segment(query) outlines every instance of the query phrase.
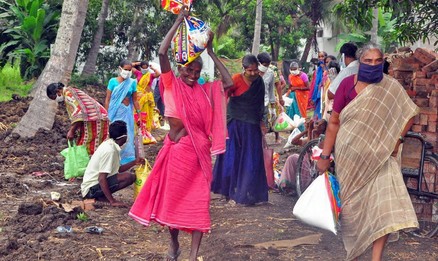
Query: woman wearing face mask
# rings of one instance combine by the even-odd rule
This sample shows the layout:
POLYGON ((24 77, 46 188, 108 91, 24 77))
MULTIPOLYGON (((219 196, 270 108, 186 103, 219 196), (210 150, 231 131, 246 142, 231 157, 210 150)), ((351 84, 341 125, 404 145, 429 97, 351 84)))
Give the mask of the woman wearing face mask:
POLYGON ((140 108, 137 95, 137 82, 131 78, 132 72, 132 63, 124 59, 120 64, 119 69, 119 75, 111 79, 108 84, 105 102, 105 107, 108 112, 108 117, 111 123, 112 122, 119 120, 126 122, 128 131, 128 140, 121 152, 121 159, 120 164, 125 164, 134 160, 135 159, 134 136, 134 131, 135 125, 133 112, 135 108, 136 114, 140 114, 140 108))
POLYGON ((154 79, 160 76, 161 72, 156 68, 147 62, 143 61, 139 63, 133 63, 137 65, 133 67, 133 72, 137 77, 138 82, 137 89, 138 95, 138 100, 142 117, 141 119, 142 125, 145 129, 145 131, 149 132, 153 129, 154 125, 154 116, 157 112, 154 111, 155 106, 154 95, 151 88, 154 79), (141 74, 139 79, 138 74, 141 74))
POLYGON ((169 228, 170 238, 169 246, 165 260, 177 260, 181 252, 178 238, 180 229, 192 234, 192 240, 189 261, 196 261, 203 233, 210 231, 211 225, 209 210, 210 200, 210 186, 212 178, 212 163, 211 154, 215 155, 224 152, 226 135, 225 116, 225 102, 224 89, 231 87, 233 83, 229 72, 216 56, 212 47, 213 34, 210 33, 206 49, 223 79, 201 85, 198 82, 202 67, 202 59, 199 57, 187 65, 177 67, 180 77, 176 77, 172 70, 168 55, 168 49, 179 26, 188 15, 188 8, 184 6, 174 23, 162 42, 159 51, 160 66, 162 70, 159 86, 165 105, 165 115, 169 120, 170 130, 157 157, 150 175, 128 214, 139 223, 148 226, 153 221, 169 228))
POLYGON ((68 115, 71 122, 71 125, 67 134, 67 139, 72 140, 77 136, 76 143, 78 145, 86 145, 89 155, 92 155, 96 149, 108 136, 108 119, 107 112, 104 107, 88 95, 82 91, 71 87, 66 87, 61 83, 52 83, 47 86, 47 95, 49 98, 58 102, 65 102, 68 115))
POLYGON ((357 259, 372 244, 372 260, 381 260, 384 247, 389 233, 402 229, 418 227, 418 222, 411 201, 401 174, 401 168, 399 160, 399 146, 405 135, 412 125, 414 116, 418 113, 419 109, 412 101, 397 80, 383 74, 383 53, 375 44, 368 44, 358 51, 359 66, 358 73, 345 78, 341 83, 335 94, 333 109, 326 134, 323 151, 317 164, 319 171, 324 172, 329 167, 329 156, 335 146, 336 172, 341 188, 342 211, 341 216, 342 234, 348 260, 357 259))
POLYGON ((298 115, 303 118, 307 118, 307 109, 309 97, 309 83, 307 74, 300 71, 299 66, 297 62, 292 62, 290 65, 290 71, 289 80, 290 86, 286 94, 290 98, 293 100, 292 104, 286 109, 286 113, 287 113, 289 117, 293 119, 294 115, 298 115))
POLYGON ((250 205, 268 201, 268 189, 263 158, 261 125, 263 127, 263 121, 265 89, 263 78, 259 76, 258 61, 254 55, 248 54, 242 58, 243 73, 233 75, 234 86, 228 91, 229 100, 227 109, 228 135, 226 152, 218 156, 214 165, 212 191, 219 194, 223 195, 226 200, 230 199, 239 204, 250 205))

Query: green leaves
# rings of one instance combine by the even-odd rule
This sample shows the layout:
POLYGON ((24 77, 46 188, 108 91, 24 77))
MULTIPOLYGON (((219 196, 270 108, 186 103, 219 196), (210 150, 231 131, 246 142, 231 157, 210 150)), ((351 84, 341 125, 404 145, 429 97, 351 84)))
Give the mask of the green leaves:
POLYGON ((0 36, 1 66, 8 61, 19 60, 22 76, 27 80, 32 78, 38 76, 43 69, 49 57, 50 52, 49 48, 50 44, 54 42, 57 33, 56 29, 59 21, 61 5, 54 6, 50 6, 42 0, 17 0, 13 3, 9 3, 3 0, 0 0, 0 10, 6 11, 0 15, 0 19, 5 19, 6 23, 5 27, 0 29, 0 36))

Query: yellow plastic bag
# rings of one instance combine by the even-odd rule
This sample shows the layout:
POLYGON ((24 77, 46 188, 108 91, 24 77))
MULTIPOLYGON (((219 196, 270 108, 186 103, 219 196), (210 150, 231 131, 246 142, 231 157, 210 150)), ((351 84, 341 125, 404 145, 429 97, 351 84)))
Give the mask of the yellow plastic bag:
POLYGON ((151 171, 151 167, 146 158, 145 161, 145 165, 142 165, 140 166, 135 170, 136 180, 134 183, 134 199, 137 197, 145 183, 151 171))

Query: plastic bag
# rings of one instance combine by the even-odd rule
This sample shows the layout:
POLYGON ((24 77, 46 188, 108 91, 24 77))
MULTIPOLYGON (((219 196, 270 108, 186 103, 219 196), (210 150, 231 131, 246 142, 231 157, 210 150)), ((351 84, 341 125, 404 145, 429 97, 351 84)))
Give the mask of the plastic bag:
POLYGON ((191 16, 189 16, 180 24, 175 35, 172 40, 172 48, 176 62, 179 64, 184 66, 197 59, 206 48, 209 37, 208 33, 210 29, 206 23, 199 19, 191 16))
POLYGON ((291 133, 289 136, 287 141, 284 147, 283 147, 284 149, 288 148, 292 146, 292 141, 295 137, 301 133, 301 131, 297 128, 295 128, 291 133))
POLYGON ((327 172, 323 175, 319 175, 309 186, 299 198, 295 205, 293 209, 293 215, 294 215, 303 222, 313 226, 328 230, 337 235, 336 223, 337 224, 333 214, 331 200, 328 191, 326 183, 327 176, 326 178, 327 172))
POLYGON ((140 192, 144 185, 151 171, 151 167, 146 158, 145 160, 145 164, 138 167, 135 171, 136 179, 134 183, 134 200, 140 192))
POLYGON ((292 102, 293 104, 293 99, 289 98, 285 93, 282 97, 284 101, 284 106, 287 107, 291 106, 292 102))
POLYGON ((179 14, 179 12, 183 5, 185 5, 189 7, 189 11, 191 6, 192 0, 162 0, 161 3, 162 6, 164 10, 169 11, 175 14, 179 14))
POLYGON ((87 166, 90 158, 85 145, 77 146, 75 142, 73 142, 73 146, 69 140, 68 142, 68 147, 60 152, 61 155, 65 157, 64 166, 64 176, 66 180, 76 177, 80 177, 84 175, 87 166))
POLYGON ((274 124, 273 128, 275 132, 290 131, 294 129, 295 127, 292 120, 285 112, 281 112, 277 118, 274 122, 274 124))

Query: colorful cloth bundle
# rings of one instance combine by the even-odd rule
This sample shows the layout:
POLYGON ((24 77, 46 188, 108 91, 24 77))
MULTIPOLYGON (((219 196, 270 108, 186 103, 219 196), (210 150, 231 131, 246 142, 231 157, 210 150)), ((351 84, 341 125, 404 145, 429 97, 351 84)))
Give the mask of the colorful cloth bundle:
POLYGON ((333 217, 336 224, 339 220, 339 216, 341 211, 340 188, 338 181, 335 176, 330 173, 327 170, 324 175, 326 184, 327 192, 329 197, 331 208, 333 213, 333 217))
POLYGON ((189 7, 189 11, 192 3, 192 0, 162 0, 161 3, 162 6, 164 10, 169 11, 175 14, 178 14, 183 5, 185 5, 189 7))
MULTIPOLYGON (((209 38, 209 34, 208 33, 210 29, 208 25, 204 21, 192 16, 188 16, 179 26, 175 35, 172 40, 172 48, 176 62, 181 65, 185 66, 193 61, 200 56, 202 52, 206 49, 209 38)), ((190 8, 192 0, 162 0, 162 8, 175 14, 179 13, 183 5, 187 5, 190 8)))

